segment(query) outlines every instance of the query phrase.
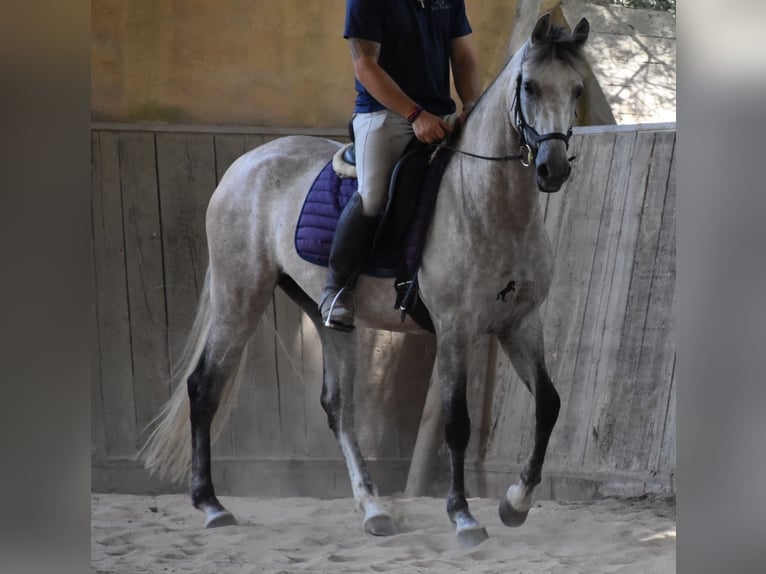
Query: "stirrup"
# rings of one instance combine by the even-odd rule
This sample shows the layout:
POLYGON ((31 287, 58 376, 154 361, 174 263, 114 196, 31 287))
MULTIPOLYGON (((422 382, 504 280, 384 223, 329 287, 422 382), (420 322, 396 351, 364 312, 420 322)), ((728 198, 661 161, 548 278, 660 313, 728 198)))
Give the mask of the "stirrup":
MULTIPOLYGON (((332 299, 327 315, 326 319, 323 320, 323 326, 340 331, 347 332, 352 332, 355 328, 353 322, 349 325, 337 322, 333 322, 331 319, 337 302, 340 296, 348 289, 344 286, 339 290, 332 299)), ((352 322, 355 310, 352 307, 352 322)), ((353 304, 353 294, 352 296, 352 306, 353 304)))

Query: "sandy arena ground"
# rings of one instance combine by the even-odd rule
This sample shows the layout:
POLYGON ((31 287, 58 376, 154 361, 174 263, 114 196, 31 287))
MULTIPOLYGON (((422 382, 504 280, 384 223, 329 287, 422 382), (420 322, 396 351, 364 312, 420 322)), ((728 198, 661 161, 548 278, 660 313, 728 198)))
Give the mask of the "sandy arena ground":
POLYGON ((609 499, 584 503, 536 502, 524 526, 512 529, 503 526, 498 517, 496 500, 471 499, 471 508, 476 518, 486 526, 491 539, 471 549, 460 548, 445 512, 445 501, 436 498, 384 499, 402 533, 383 539, 364 534, 361 514, 354 511, 353 501, 304 498, 267 499, 222 497, 223 504, 237 516, 240 525, 207 530, 203 529, 203 514, 192 508, 186 495, 145 496, 93 494, 92 501, 91 571, 97 573, 281 573, 286 572, 335 573, 389 572, 398 573, 586 573, 662 574, 675 572, 676 538, 675 508, 672 502, 664 499, 609 499))

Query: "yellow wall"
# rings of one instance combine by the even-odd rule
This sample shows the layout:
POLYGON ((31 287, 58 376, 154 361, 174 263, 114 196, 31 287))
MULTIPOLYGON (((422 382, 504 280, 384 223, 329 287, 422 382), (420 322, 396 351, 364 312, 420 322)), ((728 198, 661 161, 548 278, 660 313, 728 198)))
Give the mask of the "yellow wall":
MULTIPOLYGON (((342 127, 348 120, 354 100, 353 75, 347 45, 342 36, 346 0, 92 0, 92 115, 94 120, 261 125, 287 127, 342 127)), ((467 0, 466 4, 480 56, 485 87, 504 64, 516 0, 467 0)))

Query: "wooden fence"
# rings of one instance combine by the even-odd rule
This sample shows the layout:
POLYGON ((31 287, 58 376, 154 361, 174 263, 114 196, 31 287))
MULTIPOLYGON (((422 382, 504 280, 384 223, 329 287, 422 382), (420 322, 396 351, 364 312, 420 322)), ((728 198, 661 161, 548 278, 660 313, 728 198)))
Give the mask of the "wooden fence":
MULTIPOLYGON (((674 325, 675 245, 675 127, 578 129, 571 144, 577 159, 570 183, 558 194, 544 196, 546 224, 556 251, 556 271, 552 291, 543 309, 548 363, 562 398, 562 412, 550 446, 541 496, 564 498, 672 489, 675 464, 675 350, 674 325)), ((209 197, 228 165, 243 152, 287 132, 275 129, 137 127, 101 124, 92 129, 92 215, 95 294, 92 397, 92 488, 101 491, 159 492, 184 488, 147 477, 133 457, 145 437, 145 428, 170 393, 167 371, 179 352, 192 319, 207 260, 203 218, 209 197)), ((216 480, 220 492, 236 494, 343 496, 350 494, 345 468, 319 402, 321 383, 321 352, 314 327, 290 300, 278 291, 254 336, 247 360, 252 384, 242 385, 234 412, 214 450, 216 480)), ((364 331, 356 386, 357 422, 361 442, 382 492, 402 491, 414 451, 435 354, 433 336, 364 331)), ((476 352, 469 385, 473 432, 468 459, 468 486, 475 495, 498 495, 529 452, 534 414, 530 398, 491 338, 484 339, 476 352)), ((301 131, 342 140, 343 130, 301 131)), ((436 494, 444 485, 437 479, 428 487, 436 494)), ((441 468, 443 456, 432 463, 441 468)))

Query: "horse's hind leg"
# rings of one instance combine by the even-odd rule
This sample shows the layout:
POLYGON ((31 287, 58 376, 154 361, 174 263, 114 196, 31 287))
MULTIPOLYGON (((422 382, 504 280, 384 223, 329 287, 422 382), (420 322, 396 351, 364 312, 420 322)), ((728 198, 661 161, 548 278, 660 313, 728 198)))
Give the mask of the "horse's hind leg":
POLYGON ((373 483, 358 443, 354 426, 354 413, 353 390, 356 366, 356 334, 318 327, 323 348, 323 385, 321 403, 327 415, 329 426, 337 438, 347 466, 356 504, 364 511, 364 528, 367 533, 382 536, 395 534, 396 530, 391 516, 385 512, 377 496, 377 489, 373 483))
POLYGON ((213 418, 218 408, 223 390, 232 370, 232 366, 219 364, 212 357, 211 348, 206 346, 195 369, 187 381, 187 386, 190 403, 190 415, 192 439, 192 474, 190 484, 191 496, 193 505, 206 514, 205 527, 212 527, 236 524, 234 517, 223 507, 215 495, 211 473, 211 442, 210 431, 213 418))
POLYGON ((497 334, 502 347, 510 359, 520 378, 534 396, 535 400, 535 438, 532 452, 522 469, 519 480, 516 484, 510 486, 499 506, 499 512, 501 519, 506 526, 518 526, 524 523, 532 503, 532 492, 541 480, 541 473, 548 443, 559 413, 560 399, 548 373, 545 363, 542 327, 538 312, 533 312, 518 328, 497 334))
POLYGON ((439 333, 438 356, 437 360, 442 392, 442 396, 445 425, 445 439, 450 452, 451 482, 447 503, 447 511, 450 521, 455 525, 458 539, 463 545, 473 546, 487 539, 488 535, 485 528, 480 525, 471 514, 466 498, 464 482, 464 462, 465 452, 470 436, 470 421, 468 413, 466 396, 467 374, 466 360, 467 356, 467 346, 462 336, 457 333, 439 333))
POLYGON ((254 330, 258 318, 270 299, 272 289, 252 290, 237 290, 237 296, 217 291, 213 280, 211 290, 211 326, 205 347, 194 370, 187 380, 187 386, 190 403, 190 416, 192 439, 192 472, 190 484, 192 504, 206 515, 206 527, 224 526, 237 523, 233 515, 222 506, 215 494, 211 473, 211 424, 220 404, 224 390, 236 375, 239 368, 244 346, 254 330))

